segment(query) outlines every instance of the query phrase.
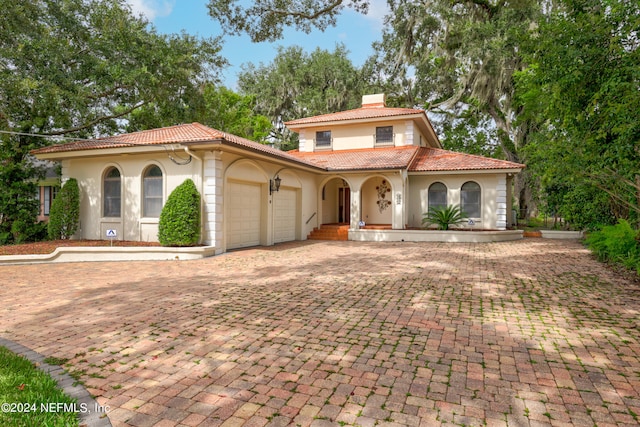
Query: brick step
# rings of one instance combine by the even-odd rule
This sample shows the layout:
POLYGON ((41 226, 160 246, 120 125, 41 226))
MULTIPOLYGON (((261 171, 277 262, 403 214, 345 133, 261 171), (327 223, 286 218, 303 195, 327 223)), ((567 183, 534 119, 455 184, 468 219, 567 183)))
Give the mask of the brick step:
POLYGON ((308 236, 308 240, 321 240, 344 241, 348 241, 348 234, 349 226, 347 225, 329 224, 331 225, 323 225, 319 228, 315 228, 308 236))

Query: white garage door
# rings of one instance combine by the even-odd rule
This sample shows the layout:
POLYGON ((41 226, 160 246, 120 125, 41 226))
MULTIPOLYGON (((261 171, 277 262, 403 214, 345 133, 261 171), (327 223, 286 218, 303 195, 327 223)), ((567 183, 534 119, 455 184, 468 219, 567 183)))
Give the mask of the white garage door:
POLYGON ((243 184, 230 182, 228 191, 229 201, 227 235, 227 249, 255 246, 260 244, 261 218, 261 186, 258 184, 243 184))
POLYGON ((281 188, 278 192, 274 193, 273 197, 274 207, 274 242, 277 243, 295 240, 296 236, 297 197, 297 191, 295 190, 281 188))

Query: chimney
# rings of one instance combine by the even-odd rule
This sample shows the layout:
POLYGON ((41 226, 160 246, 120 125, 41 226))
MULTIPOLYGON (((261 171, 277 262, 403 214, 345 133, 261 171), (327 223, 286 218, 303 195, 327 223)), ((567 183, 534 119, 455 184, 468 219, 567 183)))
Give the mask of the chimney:
POLYGON ((372 94, 370 95, 363 95, 362 100, 362 108, 381 108, 386 107, 386 94, 372 94))

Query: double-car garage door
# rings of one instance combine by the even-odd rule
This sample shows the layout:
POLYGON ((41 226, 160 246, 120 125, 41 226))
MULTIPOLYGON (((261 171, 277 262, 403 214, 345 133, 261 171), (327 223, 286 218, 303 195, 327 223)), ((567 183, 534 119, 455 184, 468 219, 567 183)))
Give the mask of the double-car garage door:
MULTIPOLYGON (((266 212, 262 205, 262 186, 258 183, 248 183, 228 182, 228 190, 227 243, 227 249, 232 249, 261 245, 262 228, 266 226, 266 221, 262 220, 266 212)), ((274 243, 296 240, 295 225, 297 202, 297 191, 281 188, 279 192, 274 193, 273 197, 274 219, 274 243)))

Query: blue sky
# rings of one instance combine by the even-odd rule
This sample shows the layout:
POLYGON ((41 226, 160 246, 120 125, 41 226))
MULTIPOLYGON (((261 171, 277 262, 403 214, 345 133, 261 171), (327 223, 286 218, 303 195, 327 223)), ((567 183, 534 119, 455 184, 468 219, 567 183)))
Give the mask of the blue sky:
MULTIPOLYGON (((361 66, 373 52, 371 43, 381 39, 383 18, 387 11, 386 0, 372 0, 369 15, 362 15, 346 9, 338 19, 337 26, 328 28, 324 33, 316 30, 309 34, 291 29, 285 30, 283 39, 273 43, 252 43, 248 36, 225 36, 222 54, 231 65, 222 73, 223 84, 235 90, 236 77, 241 65, 251 62, 257 65, 270 63, 276 56, 278 46, 302 46, 306 52, 311 52, 318 47, 326 50, 333 51, 337 43, 343 43, 349 51, 349 56, 354 65, 361 66)), ((127 0, 136 14, 142 14, 162 33, 178 33, 183 30, 190 34, 206 37, 222 35, 219 24, 211 18, 206 7, 207 0, 127 0)))

